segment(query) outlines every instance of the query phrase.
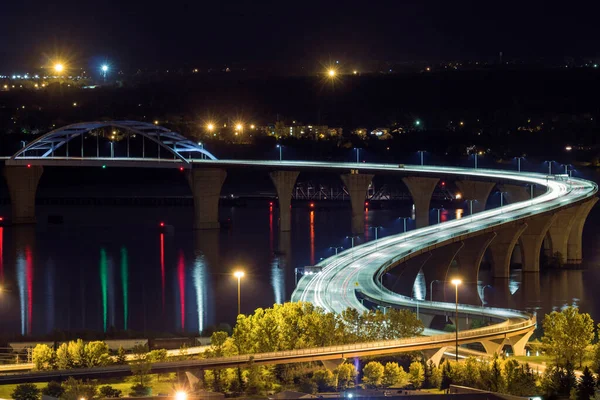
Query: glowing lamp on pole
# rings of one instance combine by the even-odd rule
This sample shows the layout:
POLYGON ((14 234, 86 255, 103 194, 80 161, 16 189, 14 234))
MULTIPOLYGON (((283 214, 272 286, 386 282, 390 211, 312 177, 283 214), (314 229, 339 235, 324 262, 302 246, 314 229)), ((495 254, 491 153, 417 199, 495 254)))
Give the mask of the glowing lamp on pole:
POLYGON ((241 313, 241 280, 245 275, 246 274, 242 271, 237 270, 239 271, 235 271, 233 275, 237 278, 237 287, 238 307, 238 315, 242 314, 241 313))
POLYGON ((455 360, 458 361, 458 286, 462 283, 461 279, 456 278, 451 280, 451 284, 455 285, 455 333, 456 331, 455 339, 456 337, 455 346, 455 360))

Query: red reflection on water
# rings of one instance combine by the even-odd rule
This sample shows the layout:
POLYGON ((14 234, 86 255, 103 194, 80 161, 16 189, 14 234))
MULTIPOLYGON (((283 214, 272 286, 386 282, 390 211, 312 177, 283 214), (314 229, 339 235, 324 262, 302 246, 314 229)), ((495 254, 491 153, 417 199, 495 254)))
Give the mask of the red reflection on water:
POLYGON ((311 265, 315 265, 315 242, 314 221, 314 211, 310 211, 310 259, 311 265))
POLYGON ((184 330, 185 326, 185 278, 184 257, 183 252, 184 251, 180 250, 178 262, 178 276, 180 300, 180 311, 181 325, 181 329, 184 330))
POLYGON ((165 304, 165 272, 164 251, 164 234, 160 232, 160 260, 161 276, 162 298, 162 310, 164 314, 165 304))
POLYGON ((3 256, 3 229, 0 225, 0 283, 4 283, 4 275, 3 256))
POLYGON ((26 263, 26 269, 27 291, 27 296, 28 308, 27 312, 28 316, 27 333, 31 335, 32 319, 32 288, 33 274, 32 255, 30 247, 26 247, 25 251, 26 263))
POLYGON ((270 247, 270 251, 273 252, 274 244, 274 239, 273 220, 273 208, 271 205, 269 208, 269 229, 270 237, 269 235, 270 247))
POLYGON ((440 214, 440 221, 443 222, 448 221, 449 219, 449 214, 448 210, 444 209, 443 209, 440 214))

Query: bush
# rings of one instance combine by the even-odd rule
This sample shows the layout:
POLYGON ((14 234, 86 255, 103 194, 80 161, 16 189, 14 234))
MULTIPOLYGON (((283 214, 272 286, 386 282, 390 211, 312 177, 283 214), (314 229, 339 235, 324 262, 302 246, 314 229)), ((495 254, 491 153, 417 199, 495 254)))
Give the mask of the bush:
POLYGON ((38 400, 40 397, 40 391, 34 384, 28 383, 17 385, 11 395, 14 400, 38 400))
POLYGON ((45 388, 43 388, 41 393, 46 396, 54 397, 55 398, 61 398, 65 391, 60 382, 52 381, 50 382, 49 382, 45 388))
POLYGON ((32 352, 32 360, 35 366, 35 370, 44 370, 53 369, 55 365, 55 353, 52 348, 45 344, 37 344, 34 348, 32 352))
POLYGON ((145 386, 141 384, 137 384, 132 386, 131 387, 130 397, 146 397, 151 395, 152 388, 148 386, 145 386))
POLYGON ((99 392, 102 398, 120 398, 122 394, 122 391, 114 388, 111 386, 108 385, 100 387, 99 392))

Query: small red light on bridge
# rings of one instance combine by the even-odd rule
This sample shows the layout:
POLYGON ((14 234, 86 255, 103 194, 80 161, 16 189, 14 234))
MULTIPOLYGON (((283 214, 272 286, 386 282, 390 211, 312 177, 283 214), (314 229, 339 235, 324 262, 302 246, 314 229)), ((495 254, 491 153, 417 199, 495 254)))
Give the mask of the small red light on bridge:
POLYGON ((183 167, 179 167, 179 170, 182 171, 185 169, 183 167))
POLYGON ((273 202, 269 202, 269 206, 273 206, 273 202))
POLYGON ((5 219, 3 217, 0 217, 0 222, 1 222, 5 219))
POLYGON ((314 203, 310 203, 310 207, 313 208, 314 208, 314 203))
POLYGON ((369 207, 367 206, 369 206, 369 202, 367 200, 365 203, 365 206, 369 207))
POLYGON ((27 164, 27 168, 30 168, 31 166, 31 164, 27 164))
POLYGON ((165 225, 165 223, 164 222, 160 222, 159 226, 162 227, 166 226, 165 225))

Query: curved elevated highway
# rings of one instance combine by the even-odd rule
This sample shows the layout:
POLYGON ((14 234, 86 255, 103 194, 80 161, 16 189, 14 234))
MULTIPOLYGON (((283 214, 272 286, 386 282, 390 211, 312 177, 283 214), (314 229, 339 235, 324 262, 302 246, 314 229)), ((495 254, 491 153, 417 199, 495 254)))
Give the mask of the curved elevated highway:
MULTIPOLYGON (((197 160, 192 160, 189 178, 197 207, 214 207, 213 214, 202 213, 197 219, 196 227, 217 228, 216 214, 221 186, 228 168, 250 168, 269 171, 279 195, 280 231, 289 230, 289 199, 299 170, 340 171, 350 194, 354 218, 362 208, 366 188, 374 173, 385 173, 408 177, 425 177, 433 183, 438 180, 431 177, 452 176, 474 184, 488 181, 509 183, 520 189, 527 183, 547 188, 540 196, 517 200, 501 208, 478 212, 466 217, 369 242, 345 251, 318 264, 322 269, 320 273, 303 277, 292 296, 292 301, 308 301, 329 311, 340 312, 349 307, 362 311, 366 309, 360 298, 386 306, 415 309, 419 307, 422 314, 454 315, 455 303, 418 301, 386 289, 379 282, 384 273, 412 259, 437 252, 449 252, 454 257, 465 248, 473 260, 470 273, 477 274, 483 253, 491 242, 497 241, 495 272, 507 275, 511 254, 517 241, 522 240, 526 249, 524 253, 532 271, 539 267, 539 253, 546 234, 554 235, 553 245, 581 260, 581 234, 585 218, 596 201, 597 185, 581 179, 511 171, 425 166, 403 166, 384 164, 371 164, 283 161, 197 160)), ((455 344, 455 334, 434 334, 426 336, 396 340, 253 355, 252 359, 258 364, 267 364, 339 359, 360 356, 423 350, 437 363, 447 347, 455 344)), ((522 354, 526 343, 536 325, 536 317, 520 311, 459 305, 459 321, 475 315, 487 317, 496 324, 476 329, 460 329, 458 340, 460 344, 480 342, 488 352, 497 352, 506 344, 510 344, 515 354, 522 354)), ((52 371, 0 377, 0 383, 39 380, 69 376, 91 377, 132 373, 127 365, 88 370, 52 371)), ((250 361, 250 355, 154 364, 153 371, 162 372, 188 368, 220 368, 244 365, 250 361)), ((417 194, 405 180, 421 213, 428 213, 429 197, 425 203, 415 198, 417 194)), ((433 266, 446 278, 448 274, 448 263, 439 263, 433 266)), ((23 159, 24 163, 33 163, 34 159, 23 159)), ((491 189, 488 182, 489 189, 482 199, 486 199, 491 189)), ((30 170, 21 166, 20 173, 30 170)), ((85 165, 79 159, 77 166, 85 165)))

